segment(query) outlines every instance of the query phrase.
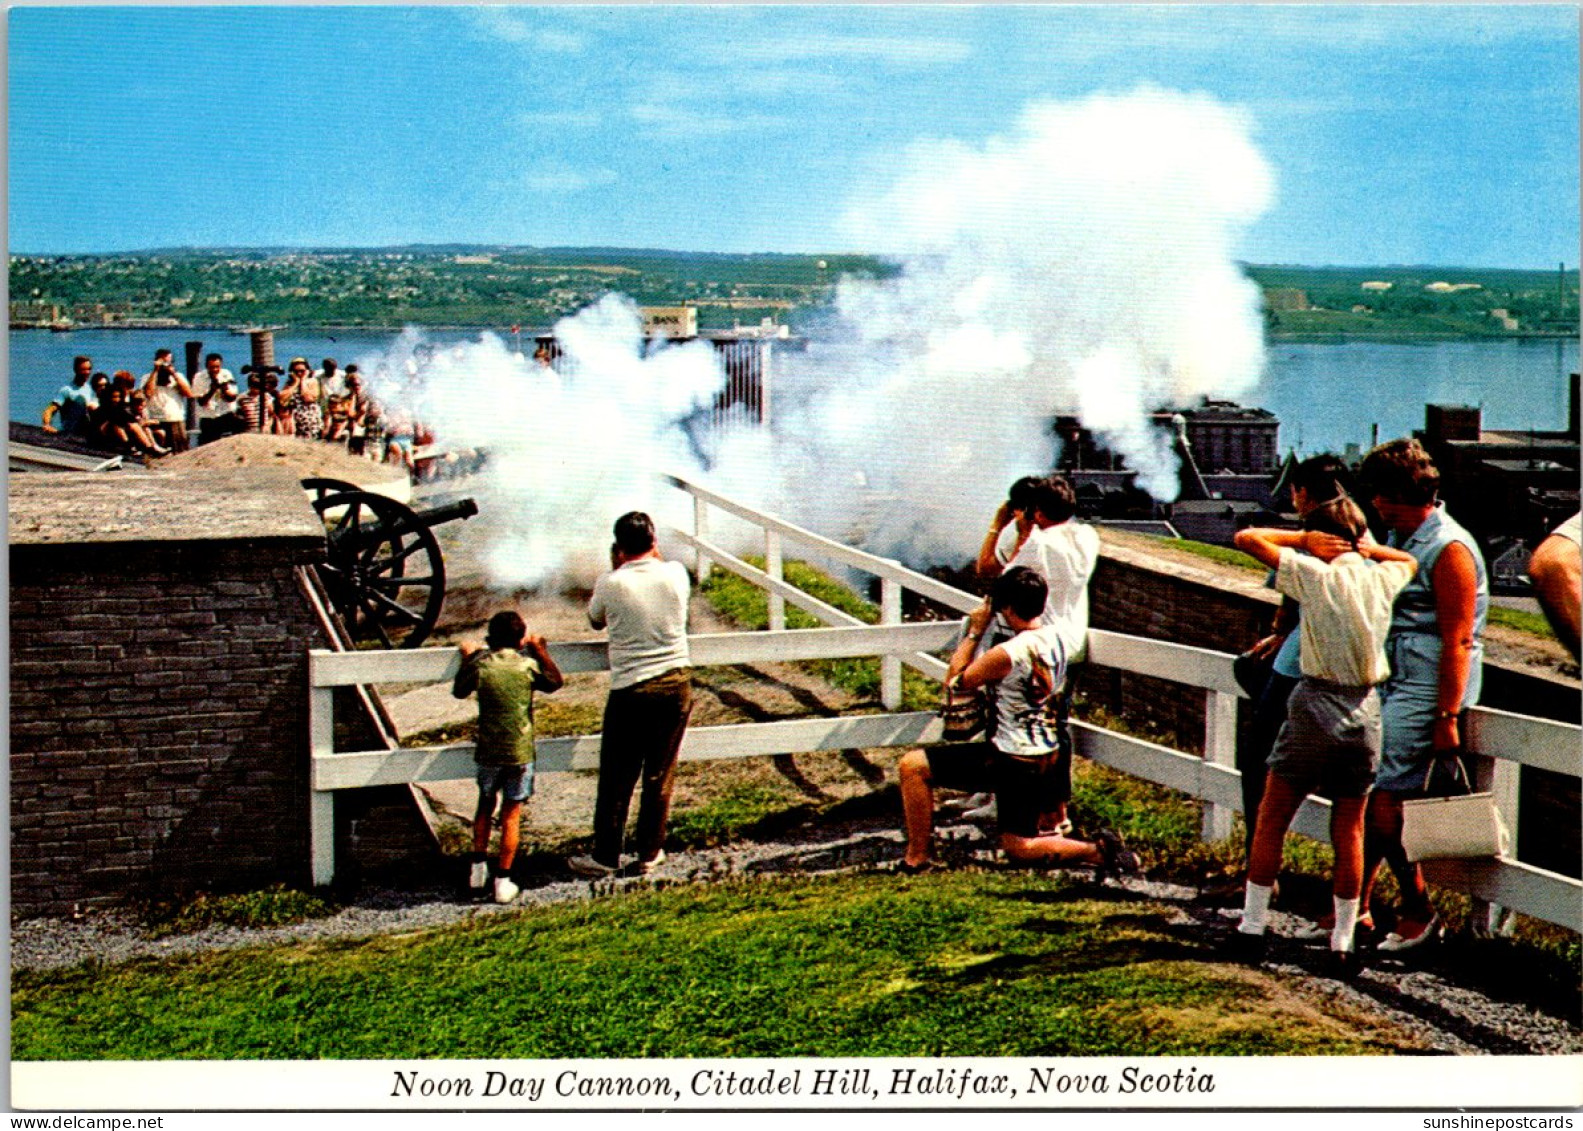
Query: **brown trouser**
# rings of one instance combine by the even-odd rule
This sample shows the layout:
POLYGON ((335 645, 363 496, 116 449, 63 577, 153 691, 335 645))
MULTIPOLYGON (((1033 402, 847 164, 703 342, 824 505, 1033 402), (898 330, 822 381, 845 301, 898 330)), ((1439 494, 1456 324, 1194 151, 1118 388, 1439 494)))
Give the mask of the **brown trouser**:
POLYGON ((611 867, 619 867, 633 789, 641 778, 642 786, 635 846, 641 860, 655 859, 663 845, 677 757, 692 707, 692 689, 689 669, 681 668, 609 693, 604 712, 598 786, 594 815, 594 859, 611 867))

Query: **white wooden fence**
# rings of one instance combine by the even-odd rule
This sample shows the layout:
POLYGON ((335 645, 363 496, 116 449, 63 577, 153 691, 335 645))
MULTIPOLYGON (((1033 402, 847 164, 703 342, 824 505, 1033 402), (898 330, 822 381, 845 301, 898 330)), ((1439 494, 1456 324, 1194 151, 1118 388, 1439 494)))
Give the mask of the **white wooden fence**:
MULTIPOLYGON (((905 588, 955 610, 970 611, 980 599, 888 560, 837 543, 678 479, 671 482, 695 501, 695 531, 670 533, 694 550, 700 578, 717 566, 750 580, 769 592, 771 631, 690 636, 693 664, 708 666, 861 656, 882 657, 882 702, 886 713, 690 728, 680 753, 683 760, 709 760, 838 749, 912 746, 939 740, 940 722, 933 712, 899 712, 902 664, 942 677, 946 664, 931 654, 954 643, 957 622, 901 623, 901 593, 905 588), (881 579, 881 624, 871 627, 786 583, 781 575, 786 543, 797 545, 798 556, 864 571, 881 579), (762 530, 766 569, 758 570, 709 540, 709 508, 728 513, 762 530), (789 601, 832 627, 786 630, 784 607, 789 601)), ((1082 722, 1072 724, 1077 752, 1099 763, 1204 800, 1203 836, 1207 839, 1225 838, 1241 805, 1240 776, 1234 766, 1238 688, 1230 654, 1092 629, 1088 662, 1206 689, 1204 754, 1200 757, 1082 722)), ((322 885, 334 879, 334 799, 336 791, 369 786, 471 778, 474 769, 471 744, 344 753, 333 752, 333 688, 341 686, 451 680, 460 666, 454 647, 382 652, 310 652, 311 844, 313 879, 322 885)), ((1518 825, 1517 767, 1525 765, 1577 777, 1583 760, 1583 727, 1478 707, 1470 713, 1469 750, 1493 760, 1493 790, 1515 842, 1518 825)), ((1577 931, 1583 931, 1583 882, 1509 859, 1436 862, 1426 867, 1433 882, 1577 931)), ((539 740, 537 772, 548 773, 597 768, 598 735, 539 740)), ((552 643, 551 654, 567 674, 608 669, 603 642, 552 643)), ((1310 797, 1298 814, 1294 830, 1328 841, 1328 803, 1310 797)))

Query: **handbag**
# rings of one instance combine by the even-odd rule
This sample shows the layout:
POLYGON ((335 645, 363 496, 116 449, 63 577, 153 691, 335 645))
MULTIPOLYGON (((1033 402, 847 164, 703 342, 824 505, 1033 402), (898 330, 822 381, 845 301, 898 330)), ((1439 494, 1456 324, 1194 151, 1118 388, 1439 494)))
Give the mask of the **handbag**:
POLYGON ((1248 697, 1256 703, 1260 698, 1274 671, 1274 656, 1256 657, 1251 650, 1240 654, 1233 661, 1233 674, 1236 681, 1248 697))
MULTIPOLYGON (((1452 767, 1449 788, 1456 791, 1448 795, 1404 800, 1402 842, 1408 861, 1415 862, 1431 859, 1497 857, 1506 855, 1509 849, 1509 834, 1489 792, 1473 792, 1461 759, 1454 757, 1446 759, 1452 767)), ((1424 782, 1425 793, 1431 792, 1431 782, 1440 757, 1431 760, 1424 782)))
POLYGON ((985 688, 969 690, 961 689, 958 677, 946 684, 944 700, 939 712, 942 722, 942 740, 949 742, 968 742, 989 728, 990 700, 985 688))

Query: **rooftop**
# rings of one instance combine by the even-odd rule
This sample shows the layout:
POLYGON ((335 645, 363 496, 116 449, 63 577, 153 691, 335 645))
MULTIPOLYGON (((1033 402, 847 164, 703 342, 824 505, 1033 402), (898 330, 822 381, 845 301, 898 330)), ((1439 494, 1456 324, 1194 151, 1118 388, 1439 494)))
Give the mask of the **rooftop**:
POLYGON ((180 474, 163 470, 146 474, 22 474, 9 477, 9 541, 12 546, 27 545, 224 541, 271 539, 324 539, 324 527, 300 485, 301 474, 283 467, 241 467, 222 471, 192 470, 180 474))

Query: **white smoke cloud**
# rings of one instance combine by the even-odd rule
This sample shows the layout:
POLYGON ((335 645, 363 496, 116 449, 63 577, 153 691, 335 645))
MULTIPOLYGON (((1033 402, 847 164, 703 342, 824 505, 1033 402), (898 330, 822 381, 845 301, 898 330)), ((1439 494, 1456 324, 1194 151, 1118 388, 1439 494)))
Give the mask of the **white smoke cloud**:
MULTIPOLYGON (((947 139, 916 144, 895 174, 851 209, 848 232, 855 245, 895 256, 902 270, 892 279, 842 281, 832 332, 773 360, 773 426, 710 434, 688 430, 688 418, 711 403, 725 379, 711 345, 701 341, 644 354, 639 313, 630 300, 611 295, 553 328, 566 360, 552 372, 512 353, 498 337, 435 353, 409 333, 374 367, 376 395, 394 389, 451 446, 481 446, 491 453, 479 504, 491 538, 488 563, 496 583, 526 586, 570 576, 585 582, 604 567, 611 520, 634 507, 685 530, 692 524, 687 500, 658 479, 672 471, 822 532, 918 564, 964 562, 976 549, 985 521, 1015 478, 1049 469, 1057 453, 1050 417, 1073 412, 1140 471, 1140 484, 1161 500, 1175 498, 1178 476, 1170 436, 1148 421, 1154 409, 1190 405, 1205 395, 1235 398, 1257 384, 1264 359, 1259 294, 1233 258, 1237 237, 1268 207, 1273 179, 1241 114, 1207 97, 1146 89, 1129 94, 1031 105, 1008 134, 973 145, 947 139)), ((742 550, 746 539, 717 518, 715 537, 742 550)))
POLYGON ((1234 398, 1256 385, 1264 362, 1259 290, 1241 274, 1234 257, 1235 239, 1268 207, 1273 175, 1250 139, 1247 119, 1208 97, 1145 89, 1129 94, 1030 106, 1010 133, 975 145, 949 140, 917 143, 894 176, 851 209, 848 228, 856 246, 890 253, 903 265, 899 278, 845 282, 837 298, 845 338, 817 346, 783 374, 778 404, 793 407, 776 421, 782 497, 831 534, 858 532, 882 552, 905 548, 918 560, 959 561, 974 549, 984 520, 1015 477, 1048 469, 1055 453, 1048 418, 1073 411, 1140 472, 1140 485, 1164 502, 1178 493, 1170 439, 1148 423, 1153 409, 1194 404, 1203 395, 1234 398))
POLYGON ((487 333, 476 342, 436 350, 410 329, 383 357, 363 367, 374 374, 374 395, 411 409, 448 449, 480 447, 489 453, 481 475, 465 488, 479 501, 480 515, 472 521, 487 546, 484 563, 495 585, 530 587, 566 579, 586 583, 606 567, 612 521, 627 510, 646 510, 658 521, 683 528, 691 522, 685 499, 659 479, 666 472, 696 477, 701 472, 683 423, 697 410, 710 404, 724 379, 712 347, 704 341, 661 347, 645 354, 640 313, 628 298, 611 294, 553 327, 563 355, 552 370, 512 351, 500 337, 487 333))

